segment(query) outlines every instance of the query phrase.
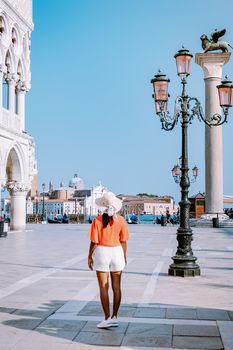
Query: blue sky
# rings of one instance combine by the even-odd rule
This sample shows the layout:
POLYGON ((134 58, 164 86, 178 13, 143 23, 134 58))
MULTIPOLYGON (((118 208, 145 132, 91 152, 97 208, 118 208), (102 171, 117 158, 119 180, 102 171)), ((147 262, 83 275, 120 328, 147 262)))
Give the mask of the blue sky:
MULTIPOLYGON (((200 37, 204 32, 208 35, 216 28, 227 28, 225 39, 233 45, 233 27, 232 23, 233 3, 229 0, 222 2, 214 0, 189 2, 182 0, 173 1, 139 0, 85 0, 49 1, 33 0, 33 16, 35 29, 32 34, 31 53, 32 89, 27 95, 26 122, 26 130, 35 137, 39 176, 39 189, 42 182, 48 183, 51 178, 57 187, 62 178, 66 185, 74 173, 78 173, 88 187, 97 184, 99 180, 115 193, 135 194, 139 192, 146 192, 161 195, 169 194, 179 199, 179 187, 172 179, 171 170, 181 154, 181 129, 179 123, 172 132, 162 131, 158 118, 155 114, 150 80, 160 67, 171 79, 169 90, 171 95, 169 103, 170 110, 173 111, 175 97, 181 93, 180 81, 176 74, 174 55, 184 44, 193 54, 201 51, 200 37)), ((204 125, 196 121, 189 128, 189 164, 191 169, 196 164, 200 170, 200 175, 196 183, 191 185, 190 194, 204 190, 204 125)), ((228 123, 223 127, 224 147, 224 194, 233 194, 232 185, 232 150, 233 110, 228 123)), ((188 93, 203 102, 204 96, 203 74, 201 68, 195 64, 193 59, 188 85, 188 93)), ((223 69, 233 79, 233 65, 232 60, 223 69)))

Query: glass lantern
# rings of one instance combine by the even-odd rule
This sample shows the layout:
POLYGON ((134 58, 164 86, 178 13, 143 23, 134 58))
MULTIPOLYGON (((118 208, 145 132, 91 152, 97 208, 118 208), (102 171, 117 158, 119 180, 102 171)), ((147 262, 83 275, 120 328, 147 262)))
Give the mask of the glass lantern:
POLYGON ((193 177, 196 178, 198 176, 199 170, 197 166, 194 166, 193 170, 192 168, 193 177))
POLYGON ((179 50, 177 54, 174 56, 176 60, 177 69, 177 73, 182 79, 182 77, 186 77, 190 74, 191 62, 193 55, 189 53, 189 50, 182 48, 184 49, 179 50))
POLYGON ((167 110, 168 92, 168 83, 171 81, 166 77, 167 76, 159 71, 157 75, 155 75, 151 82, 153 86, 154 94, 152 95, 154 99, 155 103, 156 113, 159 113, 161 110, 160 105, 164 106, 163 107, 164 112, 165 111, 167 110))
POLYGON ((233 104, 233 88, 232 81, 228 80, 227 76, 226 75, 225 80, 221 81, 221 84, 217 86, 218 90, 219 98, 219 103, 221 107, 231 107, 233 104))

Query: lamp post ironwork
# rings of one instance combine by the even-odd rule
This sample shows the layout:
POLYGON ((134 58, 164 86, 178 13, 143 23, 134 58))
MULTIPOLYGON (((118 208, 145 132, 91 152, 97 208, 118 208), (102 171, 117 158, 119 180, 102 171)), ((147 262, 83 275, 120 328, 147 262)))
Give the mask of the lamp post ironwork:
POLYGON ((231 81, 226 78, 217 86, 219 95, 219 99, 223 112, 223 116, 217 113, 207 120, 203 113, 201 105, 197 98, 188 96, 186 90, 187 78, 190 73, 190 69, 192 57, 188 50, 182 48, 175 56, 177 68, 177 73, 181 79, 182 89, 182 94, 175 99, 175 111, 173 116, 167 111, 168 97, 168 84, 170 81, 166 76, 159 71, 151 81, 153 85, 154 94, 152 96, 154 100, 156 113, 159 117, 162 125, 162 129, 168 131, 172 130, 180 119, 182 131, 182 148, 181 171, 180 183, 181 191, 181 199, 179 203, 180 207, 180 225, 177 231, 177 237, 178 245, 176 255, 172 257, 173 261, 168 270, 168 275, 185 277, 188 276, 196 276, 200 275, 200 267, 196 262, 197 258, 193 254, 191 243, 193 239, 192 231, 190 227, 189 221, 190 203, 188 199, 188 193, 190 184, 188 162, 188 126, 193 120, 195 116, 209 126, 217 126, 221 125, 227 121, 228 109, 233 105, 233 86, 231 81))
POLYGON ((42 192, 43 199, 42 214, 42 221, 45 221, 45 199, 44 201, 45 195, 45 190, 46 184, 44 183, 42 183, 42 187, 43 193, 42 192))
MULTIPOLYGON (((179 184, 180 183, 181 175, 181 166, 182 157, 178 158, 181 160, 180 162, 180 166, 179 164, 174 165, 171 171, 172 171, 172 175, 175 182, 179 184)), ((195 165, 192 169, 193 178, 190 180, 190 184, 192 182, 195 182, 198 176, 199 172, 199 170, 197 166, 195 165)))

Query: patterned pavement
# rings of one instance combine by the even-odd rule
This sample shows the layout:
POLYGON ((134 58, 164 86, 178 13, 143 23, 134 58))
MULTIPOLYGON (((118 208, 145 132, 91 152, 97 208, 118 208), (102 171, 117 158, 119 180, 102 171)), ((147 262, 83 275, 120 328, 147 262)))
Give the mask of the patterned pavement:
POLYGON ((176 227, 162 227, 158 225, 130 225, 131 238, 128 245, 128 264, 123 275, 123 299, 119 316, 120 324, 118 328, 103 330, 97 329, 96 325, 102 318, 95 273, 87 270, 86 259, 89 243, 87 237, 88 225, 28 225, 26 232, 9 232, 8 237, 0 240, 0 350, 47 350, 119 349, 124 350, 169 349, 218 349, 233 350, 233 300, 232 296, 233 282, 232 272, 233 268, 233 230, 229 228, 220 229, 206 228, 193 228, 194 236, 193 249, 201 269, 201 276, 193 278, 169 277, 167 271, 176 247, 176 227))

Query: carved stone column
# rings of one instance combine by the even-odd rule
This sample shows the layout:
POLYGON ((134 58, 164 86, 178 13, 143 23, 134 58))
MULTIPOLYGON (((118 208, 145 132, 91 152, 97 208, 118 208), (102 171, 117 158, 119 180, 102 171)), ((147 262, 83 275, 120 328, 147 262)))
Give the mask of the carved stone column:
MULTIPOLYGON (((223 167, 222 144, 222 126, 210 127, 206 125, 205 128, 205 196, 206 209, 205 210, 207 219, 216 216, 216 214, 223 214, 223 167)), ((228 62, 230 57, 230 52, 224 53, 200 53, 196 54, 196 63, 202 67, 204 73, 205 89, 205 116, 207 120, 216 113, 222 113, 219 103, 218 91, 216 87, 221 82, 222 76, 222 67, 228 62)))
MULTIPOLYGON (((3 101, 3 68, 1 64, 0 66, 0 113, 2 113, 3 101)), ((0 119, 2 116, 3 115, 0 115, 0 119)))
MULTIPOLYGON (((5 185, 5 181, 0 178, 0 215, 1 219, 3 217, 2 206, 2 189, 4 189, 5 185)), ((0 175, 1 177, 1 172, 0 175)))
POLYGON ((8 109, 10 113, 11 114, 15 113, 15 84, 14 75, 10 73, 7 73, 6 76, 5 80, 7 81, 8 85, 8 109))
POLYGON ((25 129, 25 102, 26 88, 23 82, 19 81, 16 87, 17 103, 17 108, 16 112, 20 117, 20 123, 21 121, 20 127, 21 131, 24 131, 25 129))
POLYGON ((10 220, 10 226, 11 230, 24 230, 26 226, 26 196, 28 192, 28 186, 19 183, 15 181, 12 181, 7 184, 8 191, 9 191, 11 195, 11 199, 10 220))

